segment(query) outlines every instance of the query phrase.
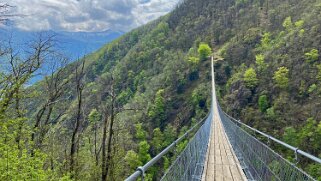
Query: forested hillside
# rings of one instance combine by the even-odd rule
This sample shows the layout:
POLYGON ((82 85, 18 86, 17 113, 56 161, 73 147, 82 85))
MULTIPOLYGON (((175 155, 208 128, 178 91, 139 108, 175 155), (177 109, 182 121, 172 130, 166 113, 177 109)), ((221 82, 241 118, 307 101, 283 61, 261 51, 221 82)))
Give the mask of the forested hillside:
MULTIPOLYGON (((103 47, 98 51, 70 64, 60 53, 53 53, 54 41, 51 36, 40 36, 19 58, 19 52, 1 45, 1 56, 10 60, 9 71, 1 73, 0 112, 0 180, 122 180, 158 153, 190 127, 206 115, 210 106, 210 63, 207 57, 211 54, 211 48, 216 60, 215 66, 218 95, 223 109, 233 116, 258 129, 271 134, 314 155, 321 155, 321 127, 319 111, 321 107, 321 59, 319 54, 321 39, 321 0, 184 0, 170 14, 128 33, 103 47), (28 81, 43 64, 50 68, 44 80, 32 86, 26 87, 28 81)), ((147 180, 157 180, 188 142, 186 140, 147 173, 147 180)), ((298 163, 309 173, 320 180, 321 167, 302 159, 298 163)), ((293 153, 273 146, 285 156, 293 161, 293 153)))

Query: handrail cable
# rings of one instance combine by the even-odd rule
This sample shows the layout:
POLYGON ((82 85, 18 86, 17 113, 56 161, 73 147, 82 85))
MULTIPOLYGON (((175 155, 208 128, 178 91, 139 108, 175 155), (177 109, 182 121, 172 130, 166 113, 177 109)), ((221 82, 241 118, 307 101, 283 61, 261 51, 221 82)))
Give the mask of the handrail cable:
POLYGON ((136 171, 125 180, 126 181, 134 181, 140 177, 141 176, 143 181, 144 177, 146 176, 144 175, 147 170, 156 163, 165 155, 171 150, 186 137, 196 128, 202 123, 209 117, 210 113, 207 113, 209 114, 191 128, 183 135, 176 140, 170 145, 148 162, 143 166, 138 167, 136 171))
POLYGON ((222 111, 225 115, 235 122, 239 123, 240 124, 257 133, 267 138, 268 139, 280 144, 285 147, 293 151, 297 154, 299 154, 308 158, 316 162, 321 164, 321 159, 306 152, 288 144, 274 137, 260 131, 256 129, 251 127, 244 123, 239 120, 236 119, 232 117, 223 111, 222 111))
POLYGON ((190 129, 183 135, 166 148, 143 166, 138 167, 136 171, 124 181, 135 181, 140 175, 143 181, 144 179, 146 170, 152 166, 157 162, 166 154, 172 149, 180 142, 191 132, 197 127, 203 123, 209 118, 211 117, 213 109, 213 96, 215 95, 214 90, 215 92, 214 76, 213 57, 211 57, 211 65, 212 83, 212 96, 211 109, 205 118, 204 118, 190 129))

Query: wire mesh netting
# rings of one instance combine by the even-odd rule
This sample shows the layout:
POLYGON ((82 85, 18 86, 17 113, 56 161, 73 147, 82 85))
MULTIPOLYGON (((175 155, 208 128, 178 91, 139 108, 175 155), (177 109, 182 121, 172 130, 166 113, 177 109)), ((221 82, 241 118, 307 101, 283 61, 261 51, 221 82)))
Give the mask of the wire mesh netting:
POLYGON ((303 181, 308 180, 306 181, 315 180, 303 171, 296 167, 296 165, 286 160, 280 155, 275 152, 270 148, 266 145, 251 135, 241 128, 237 121, 232 118, 228 116, 219 108, 219 113, 227 135, 232 145, 234 151, 239 159, 246 174, 247 178, 252 180, 275 181, 273 180, 287 181, 298 180, 303 181))
POLYGON ((212 114, 210 114, 204 123, 189 142, 186 147, 166 172, 161 180, 164 181, 194 181, 201 180, 202 172, 203 172, 204 164, 206 156, 210 133, 211 132, 212 114))

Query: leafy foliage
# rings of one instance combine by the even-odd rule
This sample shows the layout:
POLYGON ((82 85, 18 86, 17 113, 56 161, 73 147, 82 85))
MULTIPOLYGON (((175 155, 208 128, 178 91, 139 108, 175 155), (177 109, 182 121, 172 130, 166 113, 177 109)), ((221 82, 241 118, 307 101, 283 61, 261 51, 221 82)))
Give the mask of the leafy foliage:
POLYGON ((288 75, 289 71, 288 68, 284 67, 279 67, 277 71, 275 71, 273 78, 273 79, 278 87, 284 89, 288 87, 289 81, 288 75))
POLYGON ((99 122, 101 120, 102 116, 96 109, 93 109, 90 113, 88 117, 90 122, 93 124, 95 124, 99 122))
POLYGON ((244 75, 244 79, 243 77, 245 83, 247 87, 251 88, 255 88, 257 86, 258 82, 257 75, 254 69, 253 68, 249 68, 249 69, 245 71, 244 75))
POLYGON ((131 170, 135 170, 138 166, 142 165, 142 162, 141 162, 139 157, 137 153, 135 151, 131 150, 129 150, 126 155, 124 159, 125 159, 125 160, 128 164, 131 170))
POLYGON ((284 21, 283 23, 283 27, 287 30, 291 30, 292 26, 293 28, 292 18, 291 17, 287 17, 284 21))
POLYGON ((138 156, 140 161, 144 164, 146 164, 151 158, 150 154, 149 153, 150 145, 146 142, 148 141, 143 141, 139 143, 139 147, 138 156))
POLYGON ((265 58, 263 54, 260 54, 256 55, 256 62, 259 72, 265 72, 267 68, 268 65, 265 63, 265 58))
POLYGON ((313 49, 309 52, 305 53, 306 59, 306 60, 308 63, 312 63, 318 60, 319 58, 319 53, 317 49, 313 49))
POLYGON ((142 141, 146 139, 147 134, 145 130, 144 131, 142 123, 139 123, 135 125, 136 129, 136 135, 135 135, 138 140, 142 141))
POLYGON ((171 125, 167 125, 165 129, 163 135, 164 133, 164 146, 169 146, 175 139, 176 133, 175 128, 171 125))
POLYGON ((259 98, 258 105, 259 103, 259 108, 261 112, 265 112, 268 108, 269 104, 268 106, 268 100, 266 95, 261 95, 259 98))
POLYGON ((153 104, 151 109, 148 114, 150 118, 151 118, 156 121, 156 125, 158 125, 163 121, 164 121, 166 117, 165 112, 165 106, 164 91, 165 90, 161 89, 159 90, 158 90, 155 96, 154 104, 153 104))
POLYGON ((204 61, 205 60, 206 60, 211 53, 211 49, 209 45, 205 43, 201 43, 199 46, 198 51, 200 60, 204 61))
POLYGON ((152 145, 155 149, 155 152, 158 153, 160 152, 163 147, 164 141, 164 136, 160 129, 159 128, 155 128, 153 131, 152 145))

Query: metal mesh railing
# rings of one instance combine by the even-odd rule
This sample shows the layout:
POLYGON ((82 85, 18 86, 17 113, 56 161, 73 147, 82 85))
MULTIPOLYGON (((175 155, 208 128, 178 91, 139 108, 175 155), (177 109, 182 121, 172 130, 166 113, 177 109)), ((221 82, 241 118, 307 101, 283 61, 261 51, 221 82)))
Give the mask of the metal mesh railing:
POLYGON ((208 117, 205 122, 196 133, 190 141, 186 147, 167 171, 161 180, 164 181, 194 181, 201 180, 202 172, 203 172, 204 164, 206 156, 210 133, 211 131, 212 116, 212 112, 208 117))
MULTIPOLYGON (((180 137, 163 150, 163 151, 150 160, 143 166, 139 166, 135 172, 127 178, 126 177, 125 181, 134 181, 141 177, 143 181, 145 177, 145 172, 151 167, 156 164, 159 160, 161 160, 163 156, 167 154, 177 146, 177 144, 181 142, 188 137, 197 130, 198 130, 192 139, 193 143, 195 140, 200 143, 192 144, 190 142, 181 154, 185 155, 184 154, 188 148, 191 154, 185 159, 188 160, 190 156, 194 159, 190 159, 188 164, 192 167, 192 165, 200 165, 198 164, 194 164, 194 162, 201 163, 201 155, 203 155, 204 149, 206 153, 206 150, 209 137, 210 127, 208 126, 208 129, 204 129, 206 128, 204 125, 209 125, 212 119, 212 110, 209 115, 196 124, 186 132, 180 137), (196 148, 202 148, 203 151, 196 153, 196 152, 200 150, 196 148), (205 131, 202 133, 200 133, 200 130, 205 131), (193 148, 194 152, 191 152, 193 148), (198 144, 201 143, 203 144, 198 144)), ((174 169, 173 165, 172 165, 169 170, 174 169)), ((178 157, 174 163, 176 163, 179 159, 178 157)), ((167 171, 170 172, 174 172, 172 171, 167 171)), ((202 172, 202 167, 201 170, 202 172)), ((195 172, 196 173, 199 171, 195 172)))
POLYGON ((235 120, 227 115, 218 107, 220 116, 226 132, 234 151, 239 159, 248 179, 255 180, 271 181, 278 180, 283 181, 292 180, 309 181, 314 179, 303 171, 296 167, 296 165, 286 160, 266 145, 242 129, 240 124, 235 120))

